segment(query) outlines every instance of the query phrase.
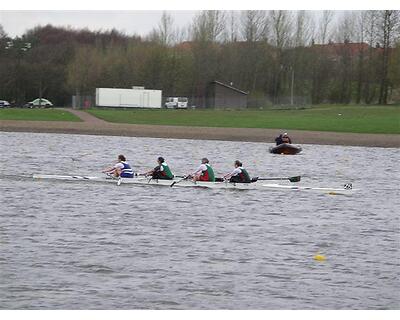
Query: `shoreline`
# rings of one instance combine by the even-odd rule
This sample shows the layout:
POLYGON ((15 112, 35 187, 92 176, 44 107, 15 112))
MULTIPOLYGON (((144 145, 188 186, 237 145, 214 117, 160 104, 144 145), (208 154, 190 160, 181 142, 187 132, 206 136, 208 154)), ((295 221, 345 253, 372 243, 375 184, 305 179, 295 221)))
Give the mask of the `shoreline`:
MULTIPOLYGON (((85 112, 85 119, 81 119, 85 122, 42 121, 0 120, 0 131, 5 132, 59 133, 70 134, 145 137, 181 139, 234 141, 261 142, 275 144, 274 138, 285 129, 234 128, 206 127, 171 126, 110 123, 100 119, 91 116, 87 117, 85 112)), ((315 131, 290 130, 289 134, 294 142, 294 144, 308 144, 331 145, 356 146, 372 147, 395 148, 400 148, 400 135, 386 134, 372 134, 350 133, 315 131)), ((81 115, 81 112, 76 113, 81 115)))

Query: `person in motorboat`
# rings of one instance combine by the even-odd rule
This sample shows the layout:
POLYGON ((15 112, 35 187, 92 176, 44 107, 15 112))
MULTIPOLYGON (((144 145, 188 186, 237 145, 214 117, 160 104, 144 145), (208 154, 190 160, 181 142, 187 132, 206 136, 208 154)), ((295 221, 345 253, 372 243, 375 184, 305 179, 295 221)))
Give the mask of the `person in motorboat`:
POLYGON ((234 165, 235 169, 230 173, 226 175, 223 177, 225 180, 229 179, 229 182, 236 183, 250 183, 251 179, 246 169, 243 168, 243 164, 239 160, 235 160, 234 165))
POLYGON ((275 138, 276 145, 279 145, 283 143, 282 140, 282 134, 279 135, 279 136, 275 138))
POLYGON ((213 170, 209 163, 209 160, 206 158, 202 158, 201 163, 201 164, 197 169, 195 172, 188 176, 190 179, 190 177, 195 181, 204 181, 215 182, 215 175, 213 170))
POLYGON ((282 134, 281 134, 276 138, 275 139, 276 145, 279 145, 285 143, 291 144, 291 140, 287 133, 286 132, 282 134))
POLYGON ((276 145, 279 145, 285 143, 290 144, 292 143, 291 139, 288 135, 288 133, 284 132, 286 133, 281 134, 275 139, 276 145))
POLYGON ((153 169, 145 173, 145 177, 150 176, 153 178, 151 179, 157 179, 172 180, 174 177, 168 165, 163 157, 158 157, 157 161, 158 165, 153 169))
POLYGON ((292 143, 291 139, 286 132, 282 135, 282 143, 290 144, 292 143))
POLYGON ((125 156, 121 154, 118 157, 118 161, 114 166, 107 168, 102 172, 115 177, 128 178, 133 178, 134 174, 132 169, 130 165, 127 161, 125 156))

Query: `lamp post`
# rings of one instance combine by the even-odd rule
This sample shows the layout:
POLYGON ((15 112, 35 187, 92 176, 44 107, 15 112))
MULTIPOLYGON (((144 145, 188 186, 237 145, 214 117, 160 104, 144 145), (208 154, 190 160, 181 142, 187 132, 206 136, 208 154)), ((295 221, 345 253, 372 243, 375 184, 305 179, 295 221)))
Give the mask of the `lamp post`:
POLYGON ((295 105, 294 104, 294 80, 295 72, 293 67, 292 66, 290 67, 291 73, 291 106, 295 105))

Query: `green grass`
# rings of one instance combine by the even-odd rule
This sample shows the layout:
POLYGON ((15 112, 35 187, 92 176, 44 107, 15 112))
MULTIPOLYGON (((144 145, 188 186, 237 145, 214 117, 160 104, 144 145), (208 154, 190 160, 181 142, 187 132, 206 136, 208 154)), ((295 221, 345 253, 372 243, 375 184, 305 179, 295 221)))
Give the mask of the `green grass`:
POLYGON ((142 109, 127 110, 105 109, 92 109, 87 112, 97 117, 107 121, 119 123, 143 124, 189 126, 227 127, 242 128, 276 128, 321 131, 365 133, 385 133, 400 134, 400 106, 349 106, 326 105, 300 110, 213 110, 207 109, 199 110, 172 110, 158 109, 154 110, 142 109))
POLYGON ((72 121, 77 122, 82 120, 80 118, 64 110, 52 109, 28 109, 10 108, 5 109, 0 109, 0 120, 16 120, 39 121, 72 121))

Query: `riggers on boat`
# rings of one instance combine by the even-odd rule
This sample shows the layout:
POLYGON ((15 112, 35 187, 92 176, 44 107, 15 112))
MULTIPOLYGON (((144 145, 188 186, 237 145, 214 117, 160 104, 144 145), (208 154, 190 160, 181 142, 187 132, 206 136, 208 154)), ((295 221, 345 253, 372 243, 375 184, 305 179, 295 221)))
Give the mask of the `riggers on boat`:
POLYGON ((353 190, 351 184, 347 184, 342 188, 322 188, 318 187, 296 186, 276 184, 266 184, 261 181, 268 180, 288 180, 294 182, 300 181, 300 177, 282 178, 253 178, 251 183, 232 183, 228 181, 221 181, 218 179, 214 182, 198 181, 186 180, 175 178, 172 180, 160 180, 142 177, 130 178, 119 178, 107 177, 60 175, 46 175, 38 174, 32 177, 36 179, 70 181, 81 181, 103 183, 109 183, 121 185, 160 186, 166 186, 170 187, 172 183, 177 187, 183 187, 221 189, 254 190, 277 190, 284 191, 293 190, 316 191, 335 194, 351 194, 353 190))
POLYGON ((32 177, 35 179, 44 179, 70 181, 80 181, 104 183, 112 183, 120 185, 128 184, 131 185, 145 185, 170 186, 175 182, 174 186, 179 187, 198 187, 202 188, 225 189, 242 189, 246 190, 251 189, 257 189, 256 184, 260 187, 260 183, 255 183, 255 181, 251 183, 232 183, 228 181, 220 181, 223 180, 219 178, 215 179, 219 182, 197 181, 175 178, 171 180, 157 179, 153 179, 149 177, 123 178, 117 178, 109 176, 105 177, 83 176, 74 175, 76 176, 60 175, 43 175, 39 174, 32 177))
POLYGON ((284 143, 283 143, 276 146, 272 147, 269 148, 270 153, 277 154, 293 155, 301 152, 302 150, 303 149, 299 146, 297 146, 292 144, 284 143))

